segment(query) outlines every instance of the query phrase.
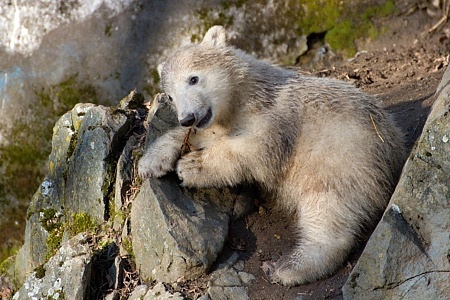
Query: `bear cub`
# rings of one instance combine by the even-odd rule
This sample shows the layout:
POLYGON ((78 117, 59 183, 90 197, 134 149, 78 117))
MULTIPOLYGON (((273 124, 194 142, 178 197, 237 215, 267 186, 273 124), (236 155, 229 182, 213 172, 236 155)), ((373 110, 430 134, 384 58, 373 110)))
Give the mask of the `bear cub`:
POLYGON ((273 196, 280 207, 295 220, 298 242, 295 248, 275 262, 265 262, 263 268, 271 281, 290 286, 307 283, 328 276, 343 264, 364 229, 378 221, 393 191, 404 160, 404 146, 401 134, 390 117, 372 96, 365 94, 347 83, 332 79, 311 77, 261 61, 228 44, 225 29, 219 25, 209 29, 201 43, 186 46, 174 52, 159 68, 162 89, 175 109, 181 126, 171 130, 154 142, 139 161, 138 170, 141 177, 159 177, 174 170, 185 186, 198 188, 231 186, 244 182, 257 183, 273 196), (194 150, 181 157, 181 147, 188 128, 192 128, 188 139, 194 150))

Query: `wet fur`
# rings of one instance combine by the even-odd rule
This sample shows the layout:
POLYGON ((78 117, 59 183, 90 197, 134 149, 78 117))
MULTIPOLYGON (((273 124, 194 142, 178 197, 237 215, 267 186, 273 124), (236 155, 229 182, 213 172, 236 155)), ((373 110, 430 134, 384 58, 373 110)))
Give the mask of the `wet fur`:
POLYGON ((160 67, 162 88, 172 99, 180 120, 188 113, 194 113, 200 119, 210 107, 213 112, 213 118, 207 127, 194 130, 189 140, 196 150, 179 159, 180 149, 186 130, 180 127, 159 138, 147 151, 139 163, 139 171, 142 177, 159 177, 170 171, 175 170, 185 186, 198 187, 217 187, 247 182, 257 182, 276 197, 277 204, 295 218, 299 242, 292 252, 283 256, 277 263, 265 264, 271 280, 286 285, 304 284, 329 275, 342 265, 354 245, 364 226, 377 222, 392 193, 404 159, 404 148, 401 135, 391 119, 372 96, 367 95, 350 85, 333 79, 309 77, 260 61, 227 44, 225 30, 215 25, 206 35, 202 43, 185 47, 177 51, 160 67), (194 88, 187 83, 191 75, 197 75, 201 80, 194 88))

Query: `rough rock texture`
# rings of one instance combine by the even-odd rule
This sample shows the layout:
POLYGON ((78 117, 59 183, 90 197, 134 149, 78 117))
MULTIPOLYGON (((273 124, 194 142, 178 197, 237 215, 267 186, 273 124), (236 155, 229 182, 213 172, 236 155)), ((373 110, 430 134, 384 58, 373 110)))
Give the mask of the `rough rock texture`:
POLYGON ((236 251, 228 260, 226 263, 219 265, 218 269, 212 273, 208 286, 206 297, 216 300, 248 300, 248 286, 255 281, 255 276, 249 273, 243 271, 244 267, 244 261, 237 261, 238 255, 236 251))
MULTIPOLYGON (((209 275, 209 280, 207 284, 207 290, 205 294, 195 299, 202 300, 248 300, 248 286, 255 281, 255 276, 244 271, 244 261, 237 260, 239 256, 235 251, 226 262, 219 265, 216 270, 209 275)), ((180 293, 168 291, 162 283, 158 283, 150 289, 147 285, 138 285, 131 294, 128 299, 133 300, 142 299, 147 300, 186 299, 180 293)))
POLYGON ((28 278, 20 290, 14 295, 13 299, 71 299, 78 300, 86 299, 87 288, 89 284, 91 268, 91 260, 92 254, 87 243, 87 238, 85 234, 81 233, 71 239, 61 247, 58 251, 49 261, 36 271, 28 278))
MULTIPOLYGON (((70 235, 67 231, 67 224, 78 214, 87 213, 92 222, 99 224, 109 219, 110 211, 110 200, 113 195, 116 161, 123 148, 122 142, 135 122, 139 119, 137 111, 129 109, 116 109, 88 104, 79 104, 71 111, 62 116, 55 126, 52 144, 52 152, 49 158, 47 175, 32 199, 28 210, 24 244, 17 256, 15 267, 15 276, 18 282, 23 282, 26 274, 42 263, 56 250, 60 243, 70 235)), ((142 103, 143 99, 140 95, 136 97, 142 103)))
POLYGON ((146 280, 155 280, 167 282, 174 282, 180 279, 193 279, 198 277, 210 267, 223 247, 228 230, 229 217, 232 211, 234 200, 232 195, 226 191, 210 190, 193 193, 187 189, 181 188, 177 180, 171 178, 151 179, 144 181, 139 194, 134 201, 131 213, 131 231, 133 238, 133 251, 142 276, 146 280))
POLYGON ((405 166, 397 188, 383 217, 369 241, 362 255, 343 288, 344 299, 447 299, 450 294, 450 244, 449 240, 450 216, 450 87, 450 69, 448 68, 437 91, 439 95, 428 118, 420 138, 417 142, 405 166))
POLYGON ((173 293, 168 292, 162 283, 157 283, 153 288, 149 289, 143 298, 145 300, 181 300, 185 299, 181 294, 177 292, 172 294, 173 293))

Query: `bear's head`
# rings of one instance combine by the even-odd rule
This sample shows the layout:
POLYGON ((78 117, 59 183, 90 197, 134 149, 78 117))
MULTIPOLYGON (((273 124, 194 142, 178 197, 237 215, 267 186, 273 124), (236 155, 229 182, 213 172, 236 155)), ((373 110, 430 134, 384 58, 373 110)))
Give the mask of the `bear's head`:
POLYGON ((208 30, 202 42, 198 44, 191 45, 181 48, 171 55, 165 62, 158 66, 158 70, 161 80, 161 86, 176 109, 180 124, 187 127, 206 128, 215 123, 229 118, 232 113, 233 99, 235 99, 244 75, 243 64, 236 52, 235 48, 227 44, 227 34, 222 26, 214 26, 208 30))

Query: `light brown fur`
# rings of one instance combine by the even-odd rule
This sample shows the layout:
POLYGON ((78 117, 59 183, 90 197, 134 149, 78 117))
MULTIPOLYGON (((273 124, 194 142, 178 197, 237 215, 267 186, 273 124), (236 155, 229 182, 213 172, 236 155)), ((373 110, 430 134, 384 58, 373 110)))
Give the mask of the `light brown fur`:
POLYGON ((217 187, 247 182, 257 182, 274 195, 279 205, 294 216, 298 231, 298 246, 275 263, 266 263, 264 267, 272 281, 288 285, 304 284, 331 274, 345 261, 363 227, 375 223, 386 205, 393 190, 404 159, 404 149, 401 135, 390 118, 374 98, 343 82, 332 79, 309 77, 258 60, 227 44, 225 30, 219 26, 214 26, 207 33, 202 43, 185 47, 175 52, 160 68, 162 88, 172 99, 180 121, 191 115, 195 120, 190 141, 196 150, 179 159, 181 146, 186 130, 180 127, 159 138, 145 153, 138 166, 142 177, 159 177, 174 169, 185 186, 198 187, 217 187), (198 77, 198 83, 188 84, 193 76, 198 77))

